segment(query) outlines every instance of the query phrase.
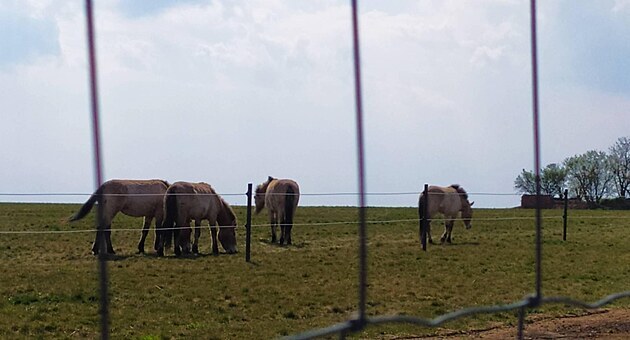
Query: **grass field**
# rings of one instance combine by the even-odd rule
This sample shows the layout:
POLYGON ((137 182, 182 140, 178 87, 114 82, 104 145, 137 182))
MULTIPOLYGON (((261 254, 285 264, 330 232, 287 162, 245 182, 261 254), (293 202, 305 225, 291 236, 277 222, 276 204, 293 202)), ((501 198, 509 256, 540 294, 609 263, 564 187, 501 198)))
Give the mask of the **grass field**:
MULTIPOLYGON (((152 339, 174 338, 233 339, 267 339, 327 326, 349 319, 357 308, 358 295, 357 226, 351 223, 316 224, 330 222, 351 222, 356 220, 357 209, 342 207, 299 207, 293 232, 294 246, 284 247, 269 244, 269 233, 264 216, 255 216, 252 238, 252 263, 244 261, 244 228, 238 228, 240 254, 210 256, 209 230, 203 229, 201 241, 202 255, 194 258, 155 257, 152 250, 153 230, 147 241, 147 255, 135 255, 139 231, 115 231, 111 237, 117 254, 108 264, 109 278, 111 338, 152 339)), ((464 307, 514 302, 534 291, 534 211, 515 209, 476 209, 472 230, 465 230, 459 220, 455 226, 452 245, 430 245, 427 252, 420 251, 417 222, 411 221, 370 223, 368 229, 368 311, 369 315, 398 314, 431 317, 464 307)), ((99 336, 97 259, 89 253, 94 233, 79 232, 93 227, 94 215, 70 225, 63 221, 80 206, 57 204, 5 204, 0 204, 0 231, 50 231, 44 234, 0 234, 0 338, 95 338, 99 336)), ((630 211, 570 211, 568 240, 563 243, 561 210, 544 210, 543 295, 565 295, 591 302, 611 293, 630 290, 630 211)), ((369 328, 358 336, 367 338, 432 334, 436 329, 396 324, 369 328)), ((513 312, 460 319, 443 326, 455 330, 483 327, 496 323, 517 324, 513 312)), ((387 221, 416 219, 414 208, 369 208, 369 221, 387 221)), ((141 220, 118 215, 112 228, 141 228, 141 220)), ((548 305, 529 313, 555 315, 576 312, 564 306, 548 305)), ((438 240, 443 228, 434 221, 433 238, 438 240)), ((235 207, 240 223, 245 222, 245 208, 235 207)), ((628 299, 616 303, 614 307, 630 307, 628 299)))

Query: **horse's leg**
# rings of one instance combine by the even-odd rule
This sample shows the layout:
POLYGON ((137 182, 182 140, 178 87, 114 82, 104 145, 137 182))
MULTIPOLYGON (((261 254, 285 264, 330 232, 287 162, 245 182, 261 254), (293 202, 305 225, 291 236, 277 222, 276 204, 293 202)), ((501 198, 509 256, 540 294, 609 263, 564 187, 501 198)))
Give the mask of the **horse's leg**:
POLYGON ((198 254, 199 253, 198 246, 198 242, 201 232, 201 220, 195 220, 194 240, 192 247, 192 251, 194 254, 198 254))
POLYGON ((270 212, 269 215, 270 224, 271 228, 271 232, 272 238, 271 243, 276 243, 277 240, 276 233, 277 217, 276 219, 275 213, 270 212))
POLYGON ((155 221, 155 228, 154 232, 155 236, 154 246, 154 250, 159 251, 157 250, 163 248, 162 242, 162 232, 158 229, 162 228, 163 218, 156 216, 155 221))
POLYGON ((280 239, 279 241, 280 245, 284 245, 284 242, 286 238, 286 227, 284 219, 281 219, 280 222, 280 226, 281 234, 280 239))
POLYGON ((218 243, 217 235, 218 233, 218 229, 216 225, 211 225, 210 227, 212 239, 212 251, 213 255, 217 255, 219 254, 218 243))
POLYGON ((450 244, 451 242, 451 237, 452 231, 454 224, 454 220, 450 220, 447 225, 447 231, 448 233, 446 241, 450 244))
POLYGON ((109 223, 106 228, 105 234, 105 238, 107 247, 107 250, 108 254, 115 254, 111 240, 111 223, 109 223))
POLYGON ((426 231, 428 242, 431 244, 433 244, 433 242, 431 234, 431 224, 430 220, 427 224, 427 233, 426 231))
POLYGON ((285 227, 285 231, 286 235, 287 245, 291 245, 292 243, 291 233, 292 231, 292 224, 287 224, 285 227))
POLYGON ((139 242, 138 243, 138 253, 144 253, 144 246, 146 238, 148 234, 153 217, 149 216, 145 216, 144 219, 143 229, 141 233, 141 238, 139 242))
POLYGON ((444 231, 441 237, 441 243, 444 243, 446 240, 448 232, 448 221, 445 221, 444 227, 444 231))
POLYGON ((182 250, 181 252, 180 241, 180 231, 178 226, 174 226, 176 227, 173 230, 173 238, 174 252, 177 257, 181 256, 182 250))

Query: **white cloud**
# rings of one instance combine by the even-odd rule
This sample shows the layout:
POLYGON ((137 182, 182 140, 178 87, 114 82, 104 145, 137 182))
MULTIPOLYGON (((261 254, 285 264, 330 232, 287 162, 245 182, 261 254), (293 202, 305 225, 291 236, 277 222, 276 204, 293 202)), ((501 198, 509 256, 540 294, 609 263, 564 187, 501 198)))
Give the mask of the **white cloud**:
POLYGON ((611 10, 615 13, 618 13, 630 10, 630 0, 615 0, 614 3, 613 9, 611 10))
MULTIPOLYGON (((206 180, 223 192, 242 192, 247 181, 262 181, 267 175, 295 177, 302 182, 304 192, 355 191, 354 87, 349 9, 347 2, 327 1, 299 3, 289 1, 185 2, 137 17, 126 15, 117 2, 98 2, 95 10, 106 177, 161 177, 171 180, 206 180)), ((531 115, 528 7, 524 1, 477 1, 361 2, 360 27, 369 191, 413 191, 424 183, 461 183, 471 192, 511 192, 513 179, 522 168, 531 168, 531 115)), ((0 143, 13 146, 2 150, 3 159, 13 159, 18 168, 29 168, 39 191, 59 191, 67 185, 91 190, 91 143, 89 133, 85 39, 83 9, 78 3, 45 2, 34 5, 33 12, 54 18, 59 31, 60 54, 0 74, 0 100, 12 109, 11 123, 0 128, 0 143), (35 166, 43 156, 56 180, 51 181, 35 166)), ((544 151, 549 162, 558 162, 593 141, 602 146, 612 137, 582 138, 592 125, 616 135, 628 116, 612 119, 628 107, 628 94, 613 94, 565 83, 546 73, 541 87, 544 144, 555 146, 544 151), (575 113, 580 124, 569 128, 558 117, 575 113), (606 119, 597 120, 594 109, 606 119)), ((4 169, 2 186, 15 191, 27 191, 19 171, 4 169)), ((571 54, 551 34, 543 46, 553 46, 554 55, 571 54)), ((481 206, 517 204, 492 197, 476 199, 481 206)), ((372 203, 413 205, 416 198, 401 197, 372 203)), ((354 200, 327 202, 325 198, 309 198, 311 204, 354 204, 354 200)), ((543 70, 563 68, 558 59, 546 59, 543 70)), ((541 17, 548 19, 554 8, 541 7, 541 17)))

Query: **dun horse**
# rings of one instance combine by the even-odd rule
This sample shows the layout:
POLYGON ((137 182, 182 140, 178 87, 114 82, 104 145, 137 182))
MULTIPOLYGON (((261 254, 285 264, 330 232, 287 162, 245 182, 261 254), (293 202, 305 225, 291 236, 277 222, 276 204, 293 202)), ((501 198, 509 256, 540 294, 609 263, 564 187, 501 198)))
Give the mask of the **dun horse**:
POLYGON ((291 245, 292 241, 291 234, 295 211, 298 205, 299 197, 300 193, 298 184, 294 181, 289 179, 276 179, 270 176, 267 181, 257 186, 255 196, 256 213, 260 213, 265 206, 267 207, 271 229, 272 243, 276 243, 276 226, 280 221, 281 234, 279 242, 282 246, 286 240, 287 245, 291 245))
MULTIPOLYGON (((144 245, 153 217, 156 221, 156 238, 154 247, 157 251, 158 243, 158 227, 162 224, 163 216, 163 197, 169 185, 166 181, 160 180, 111 180, 102 184, 91 196, 76 214, 69 219, 70 222, 81 219, 89 213, 94 204, 98 202, 102 220, 100 221, 99 226, 105 229, 104 234, 108 253, 115 254, 111 241, 111 223, 118 212, 134 217, 144 217, 144 223, 141 238, 138 244, 138 253, 144 253, 144 245)), ((91 251, 97 255, 99 251, 98 232, 91 251)))
MULTIPOLYGON (((431 226, 430 228, 431 219, 438 213, 443 214, 445 219, 445 230, 441 237, 441 243, 447 242, 451 244, 451 235, 455 219, 461 210, 461 217, 467 230, 472 227, 471 221, 472 217, 472 206, 475 202, 469 202, 467 193, 461 186, 454 184, 448 187, 434 186, 428 186, 428 206, 426 219, 428 219, 427 236, 429 242, 433 243, 431 235, 431 226)), ((425 201, 423 192, 419 199, 419 216, 422 220, 424 212, 423 205, 425 201)))
POLYGON ((182 253, 198 253, 198 241, 200 236, 202 220, 208 220, 212 236, 212 253, 218 255, 217 228, 217 222, 219 228, 218 237, 224 250, 228 253, 236 253, 237 249, 235 228, 237 224, 237 219, 230 205, 218 195, 214 189, 208 184, 202 183, 176 182, 168 188, 164 200, 165 215, 161 233, 162 241, 158 250, 158 256, 164 256, 163 248, 170 245, 170 241, 174 238, 174 252, 178 257, 182 253), (194 241, 191 248, 191 231, 190 224, 194 219, 195 225, 194 241))

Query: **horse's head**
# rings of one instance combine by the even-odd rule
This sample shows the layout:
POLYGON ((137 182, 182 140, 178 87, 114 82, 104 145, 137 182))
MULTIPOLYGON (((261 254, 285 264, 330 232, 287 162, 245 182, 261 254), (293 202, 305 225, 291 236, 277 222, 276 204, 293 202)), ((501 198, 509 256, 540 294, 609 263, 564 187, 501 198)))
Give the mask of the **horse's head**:
POLYGON ((238 252, 237 247, 236 229, 237 223, 237 218, 232 208, 226 201, 221 198, 220 200, 221 204, 221 208, 217 217, 217 221, 219 225, 218 239, 226 253, 233 254, 238 252))
POLYGON ((466 228, 466 229, 470 229, 472 227, 472 223, 471 222, 473 213, 472 210, 472 206, 475 202, 470 202, 466 199, 462 199, 462 212, 461 216, 466 228))
POLYGON ((256 187, 254 199, 255 201, 255 208, 256 206, 255 213, 257 214, 261 212, 265 205, 265 195, 270 182, 275 179, 273 177, 269 176, 267 181, 261 184, 256 187))
POLYGON ((224 250, 229 254, 233 254, 238 252, 237 248, 236 227, 236 221, 234 221, 234 227, 228 226, 224 226, 219 228, 218 238, 224 250))
POLYGON ((176 248, 177 246, 181 247, 181 250, 183 254, 190 254, 191 252, 192 247, 191 240, 192 229, 189 227, 182 227, 179 231, 177 240, 175 240, 175 244, 176 248))

